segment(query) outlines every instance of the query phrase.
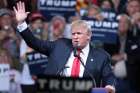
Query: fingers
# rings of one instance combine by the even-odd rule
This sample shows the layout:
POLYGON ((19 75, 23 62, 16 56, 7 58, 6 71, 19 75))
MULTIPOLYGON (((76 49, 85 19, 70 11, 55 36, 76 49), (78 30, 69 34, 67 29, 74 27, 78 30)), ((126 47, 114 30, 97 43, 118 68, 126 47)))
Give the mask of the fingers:
POLYGON ((20 11, 18 10, 23 11, 25 12, 25 3, 20 1, 16 4, 16 8, 15 5, 13 8, 15 12, 20 11))
POLYGON ((115 87, 111 86, 112 85, 108 85, 104 87, 108 90, 109 93, 115 93, 115 87))
POLYGON ((16 4, 17 10, 20 10, 20 4, 19 3, 21 2, 19 2, 16 4))
POLYGON ((25 13, 25 3, 23 2, 21 3, 22 9, 25 13))
POLYGON ((15 6, 13 8, 15 13, 17 13, 17 10, 15 6))

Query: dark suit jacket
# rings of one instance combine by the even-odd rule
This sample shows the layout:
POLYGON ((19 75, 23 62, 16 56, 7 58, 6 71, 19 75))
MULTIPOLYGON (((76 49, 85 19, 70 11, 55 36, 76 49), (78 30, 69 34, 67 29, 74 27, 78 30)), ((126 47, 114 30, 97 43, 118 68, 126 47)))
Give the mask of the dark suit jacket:
MULTIPOLYGON (((33 35, 29 30, 30 29, 26 29, 26 30, 20 33, 21 35, 29 46, 39 52, 44 54, 48 56, 49 59, 47 60, 49 61, 46 68, 46 74, 49 75, 57 75, 59 71, 63 68, 64 68, 65 64, 66 64, 68 59, 70 55, 73 50, 72 43, 70 39, 64 39, 66 38, 59 39, 53 42, 47 41, 43 41, 36 38, 33 35)), ((108 54, 108 53, 101 49, 97 49, 93 48, 90 44, 90 51, 87 59, 86 66, 86 67, 88 70, 96 80, 98 86, 102 79, 104 85, 110 84, 111 86, 114 82, 114 75, 113 75, 110 63, 110 58, 108 54)), ((83 77, 90 77, 88 73, 86 71, 85 69, 83 77)))

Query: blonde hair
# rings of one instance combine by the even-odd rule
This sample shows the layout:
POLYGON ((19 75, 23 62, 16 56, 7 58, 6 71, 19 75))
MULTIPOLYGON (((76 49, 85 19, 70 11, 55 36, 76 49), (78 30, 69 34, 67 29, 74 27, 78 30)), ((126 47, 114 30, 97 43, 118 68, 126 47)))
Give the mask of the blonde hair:
POLYGON ((88 22, 84 20, 75 20, 77 21, 73 21, 71 24, 71 29, 74 27, 82 27, 87 29, 87 31, 91 32, 91 28, 90 24, 86 23, 88 22))

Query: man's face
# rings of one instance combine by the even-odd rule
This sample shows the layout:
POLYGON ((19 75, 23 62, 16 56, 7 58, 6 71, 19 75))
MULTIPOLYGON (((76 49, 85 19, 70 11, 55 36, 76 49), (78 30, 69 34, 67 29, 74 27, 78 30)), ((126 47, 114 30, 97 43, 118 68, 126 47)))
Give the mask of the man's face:
POLYGON ((85 29, 83 26, 74 26, 72 29, 72 43, 74 47, 84 48, 89 42, 90 40, 91 35, 89 31, 88 32, 86 27, 85 29))
POLYGON ((89 17, 97 16, 95 15, 99 13, 97 9, 95 8, 90 8, 88 11, 88 17, 89 17))
POLYGON ((53 25, 53 32, 54 36, 62 36, 65 26, 65 24, 62 20, 58 19, 54 20, 54 21, 52 25, 53 25))
POLYGON ((37 19, 31 23, 32 26, 32 30, 35 30, 39 28, 43 28, 43 21, 41 19, 37 19))
POLYGON ((132 1, 128 3, 127 7, 127 11, 129 15, 130 16, 131 16, 137 12, 140 12, 140 3, 139 5, 138 1, 132 1))
POLYGON ((128 19, 124 16, 121 16, 121 17, 119 21, 119 26, 118 30, 119 28, 119 33, 122 34, 126 34, 130 26, 129 25, 128 19))
POLYGON ((11 16, 7 15, 2 15, 4 16, 0 17, 0 24, 3 29, 8 29, 9 27, 10 25, 11 27, 12 23, 11 16))

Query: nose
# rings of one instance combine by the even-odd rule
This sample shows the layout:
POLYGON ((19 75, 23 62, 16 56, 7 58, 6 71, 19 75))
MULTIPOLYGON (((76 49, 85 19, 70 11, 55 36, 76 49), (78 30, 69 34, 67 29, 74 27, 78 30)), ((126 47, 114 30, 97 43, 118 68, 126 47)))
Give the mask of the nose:
POLYGON ((73 34, 73 38, 76 39, 78 38, 78 34, 74 33, 76 34, 73 34))

